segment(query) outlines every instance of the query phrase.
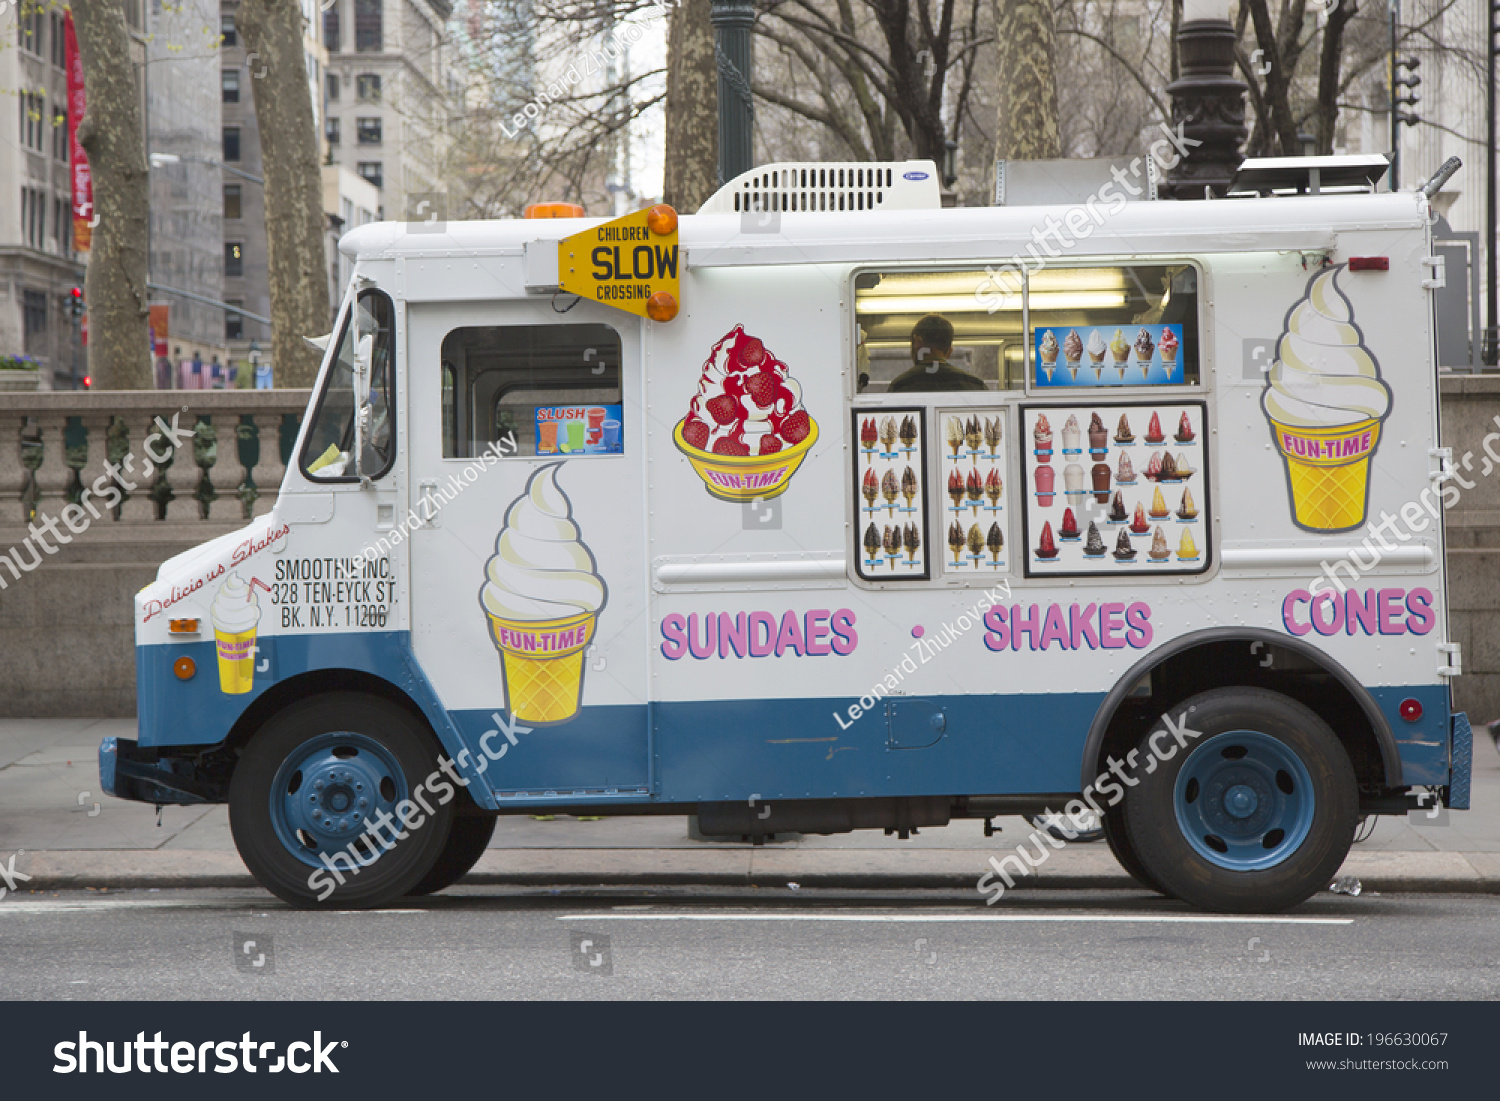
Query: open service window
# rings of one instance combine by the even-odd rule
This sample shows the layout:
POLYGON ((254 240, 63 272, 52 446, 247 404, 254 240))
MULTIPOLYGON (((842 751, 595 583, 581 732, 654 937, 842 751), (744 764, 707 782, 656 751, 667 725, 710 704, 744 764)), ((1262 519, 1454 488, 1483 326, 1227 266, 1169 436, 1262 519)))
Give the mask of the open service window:
POLYGON ((478 455, 490 444, 513 436, 517 446, 506 455, 577 457, 622 453, 624 442, 620 335, 604 324, 467 326, 449 331, 441 346, 443 458, 468 458, 478 455))
POLYGON ((858 352, 857 389, 860 395, 973 392, 1022 389, 1027 361, 1022 295, 1019 291, 992 310, 981 292, 989 280, 983 267, 957 271, 927 271, 905 270, 860 273, 855 276, 855 308, 858 352))

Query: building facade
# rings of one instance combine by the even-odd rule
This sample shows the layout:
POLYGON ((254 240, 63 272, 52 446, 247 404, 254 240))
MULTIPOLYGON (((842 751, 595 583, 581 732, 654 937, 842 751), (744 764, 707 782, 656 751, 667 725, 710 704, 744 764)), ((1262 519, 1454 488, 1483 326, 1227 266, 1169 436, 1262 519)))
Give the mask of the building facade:
POLYGON ((83 257, 73 249, 63 14, 42 4, 0 5, 0 119, 0 356, 29 356, 42 363, 39 384, 42 389, 69 389, 82 381, 85 361, 78 324, 69 316, 68 301, 72 289, 84 285, 83 257))
POLYGON ((459 84, 448 68, 449 45, 444 25, 453 12, 450 0, 323 0, 323 42, 329 55, 323 98, 328 161, 350 169, 377 188, 381 196, 381 217, 393 220, 414 216, 421 203, 445 191, 450 119, 459 97, 459 84))

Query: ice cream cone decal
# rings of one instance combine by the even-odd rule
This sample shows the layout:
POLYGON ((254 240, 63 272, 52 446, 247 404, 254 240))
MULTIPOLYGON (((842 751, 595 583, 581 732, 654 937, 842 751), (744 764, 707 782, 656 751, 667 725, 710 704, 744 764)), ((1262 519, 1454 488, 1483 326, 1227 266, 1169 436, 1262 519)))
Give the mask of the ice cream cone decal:
POLYGON ((1290 308, 1262 396, 1262 406, 1284 463, 1295 524, 1307 531, 1330 533, 1354 529, 1365 523, 1369 464, 1378 445, 1382 422, 1390 412, 1391 392, 1353 317, 1352 307, 1336 282, 1343 265, 1318 272, 1310 279, 1304 297, 1290 308))
POLYGON ((491 637, 499 652, 507 707, 514 718, 537 724, 562 723, 575 717, 581 701, 584 652, 593 637, 598 616, 606 601, 607 588, 572 516, 572 505, 555 480, 562 462, 539 467, 529 478, 525 491, 508 506, 494 555, 486 563, 487 580, 480 590, 480 603, 489 621, 491 637))
POLYGON ((210 617, 214 630, 218 669, 221 689, 225 694, 245 694, 253 689, 257 630, 261 612, 255 586, 267 587, 253 578, 249 584, 237 573, 230 573, 220 586, 210 609, 210 617))

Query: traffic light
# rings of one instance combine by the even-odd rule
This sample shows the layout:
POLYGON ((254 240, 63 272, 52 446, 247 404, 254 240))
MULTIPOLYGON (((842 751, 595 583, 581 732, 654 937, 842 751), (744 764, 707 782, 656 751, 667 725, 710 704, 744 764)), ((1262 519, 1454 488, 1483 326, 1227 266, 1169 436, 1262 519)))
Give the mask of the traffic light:
POLYGON ((1419 97, 1415 90, 1421 83, 1421 78, 1415 74, 1420 65, 1419 58, 1412 56, 1395 62, 1396 75, 1394 80, 1393 101, 1396 105, 1395 115, 1396 121, 1412 127, 1422 120, 1414 111, 1401 111, 1400 105, 1413 107, 1419 102, 1419 97), (1408 94, 1401 94, 1402 89, 1406 89, 1408 94))
POLYGON ((75 320, 83 319, 86 307, 83 288, 75 285, 70 291, 68 297, 68 306, 69 316, 75 320))
POLYGON ((91 389, 92 385, 92 377, 88 375, 85 375, 82 380, 82 385, 85 390, 91 389))

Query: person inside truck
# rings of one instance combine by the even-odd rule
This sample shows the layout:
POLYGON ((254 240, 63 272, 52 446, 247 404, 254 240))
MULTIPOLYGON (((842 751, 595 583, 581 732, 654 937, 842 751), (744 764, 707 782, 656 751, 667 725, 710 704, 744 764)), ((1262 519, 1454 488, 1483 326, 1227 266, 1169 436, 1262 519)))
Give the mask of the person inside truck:
POLYGON ((985 390, 985 383, 979 378, 947 362, 952 353, 954 331, 952 323, 940 314, 928 314, 918 320, 911 333, 912 367, 896 377, 890 384, 889 392, 907 392, 985 390))

